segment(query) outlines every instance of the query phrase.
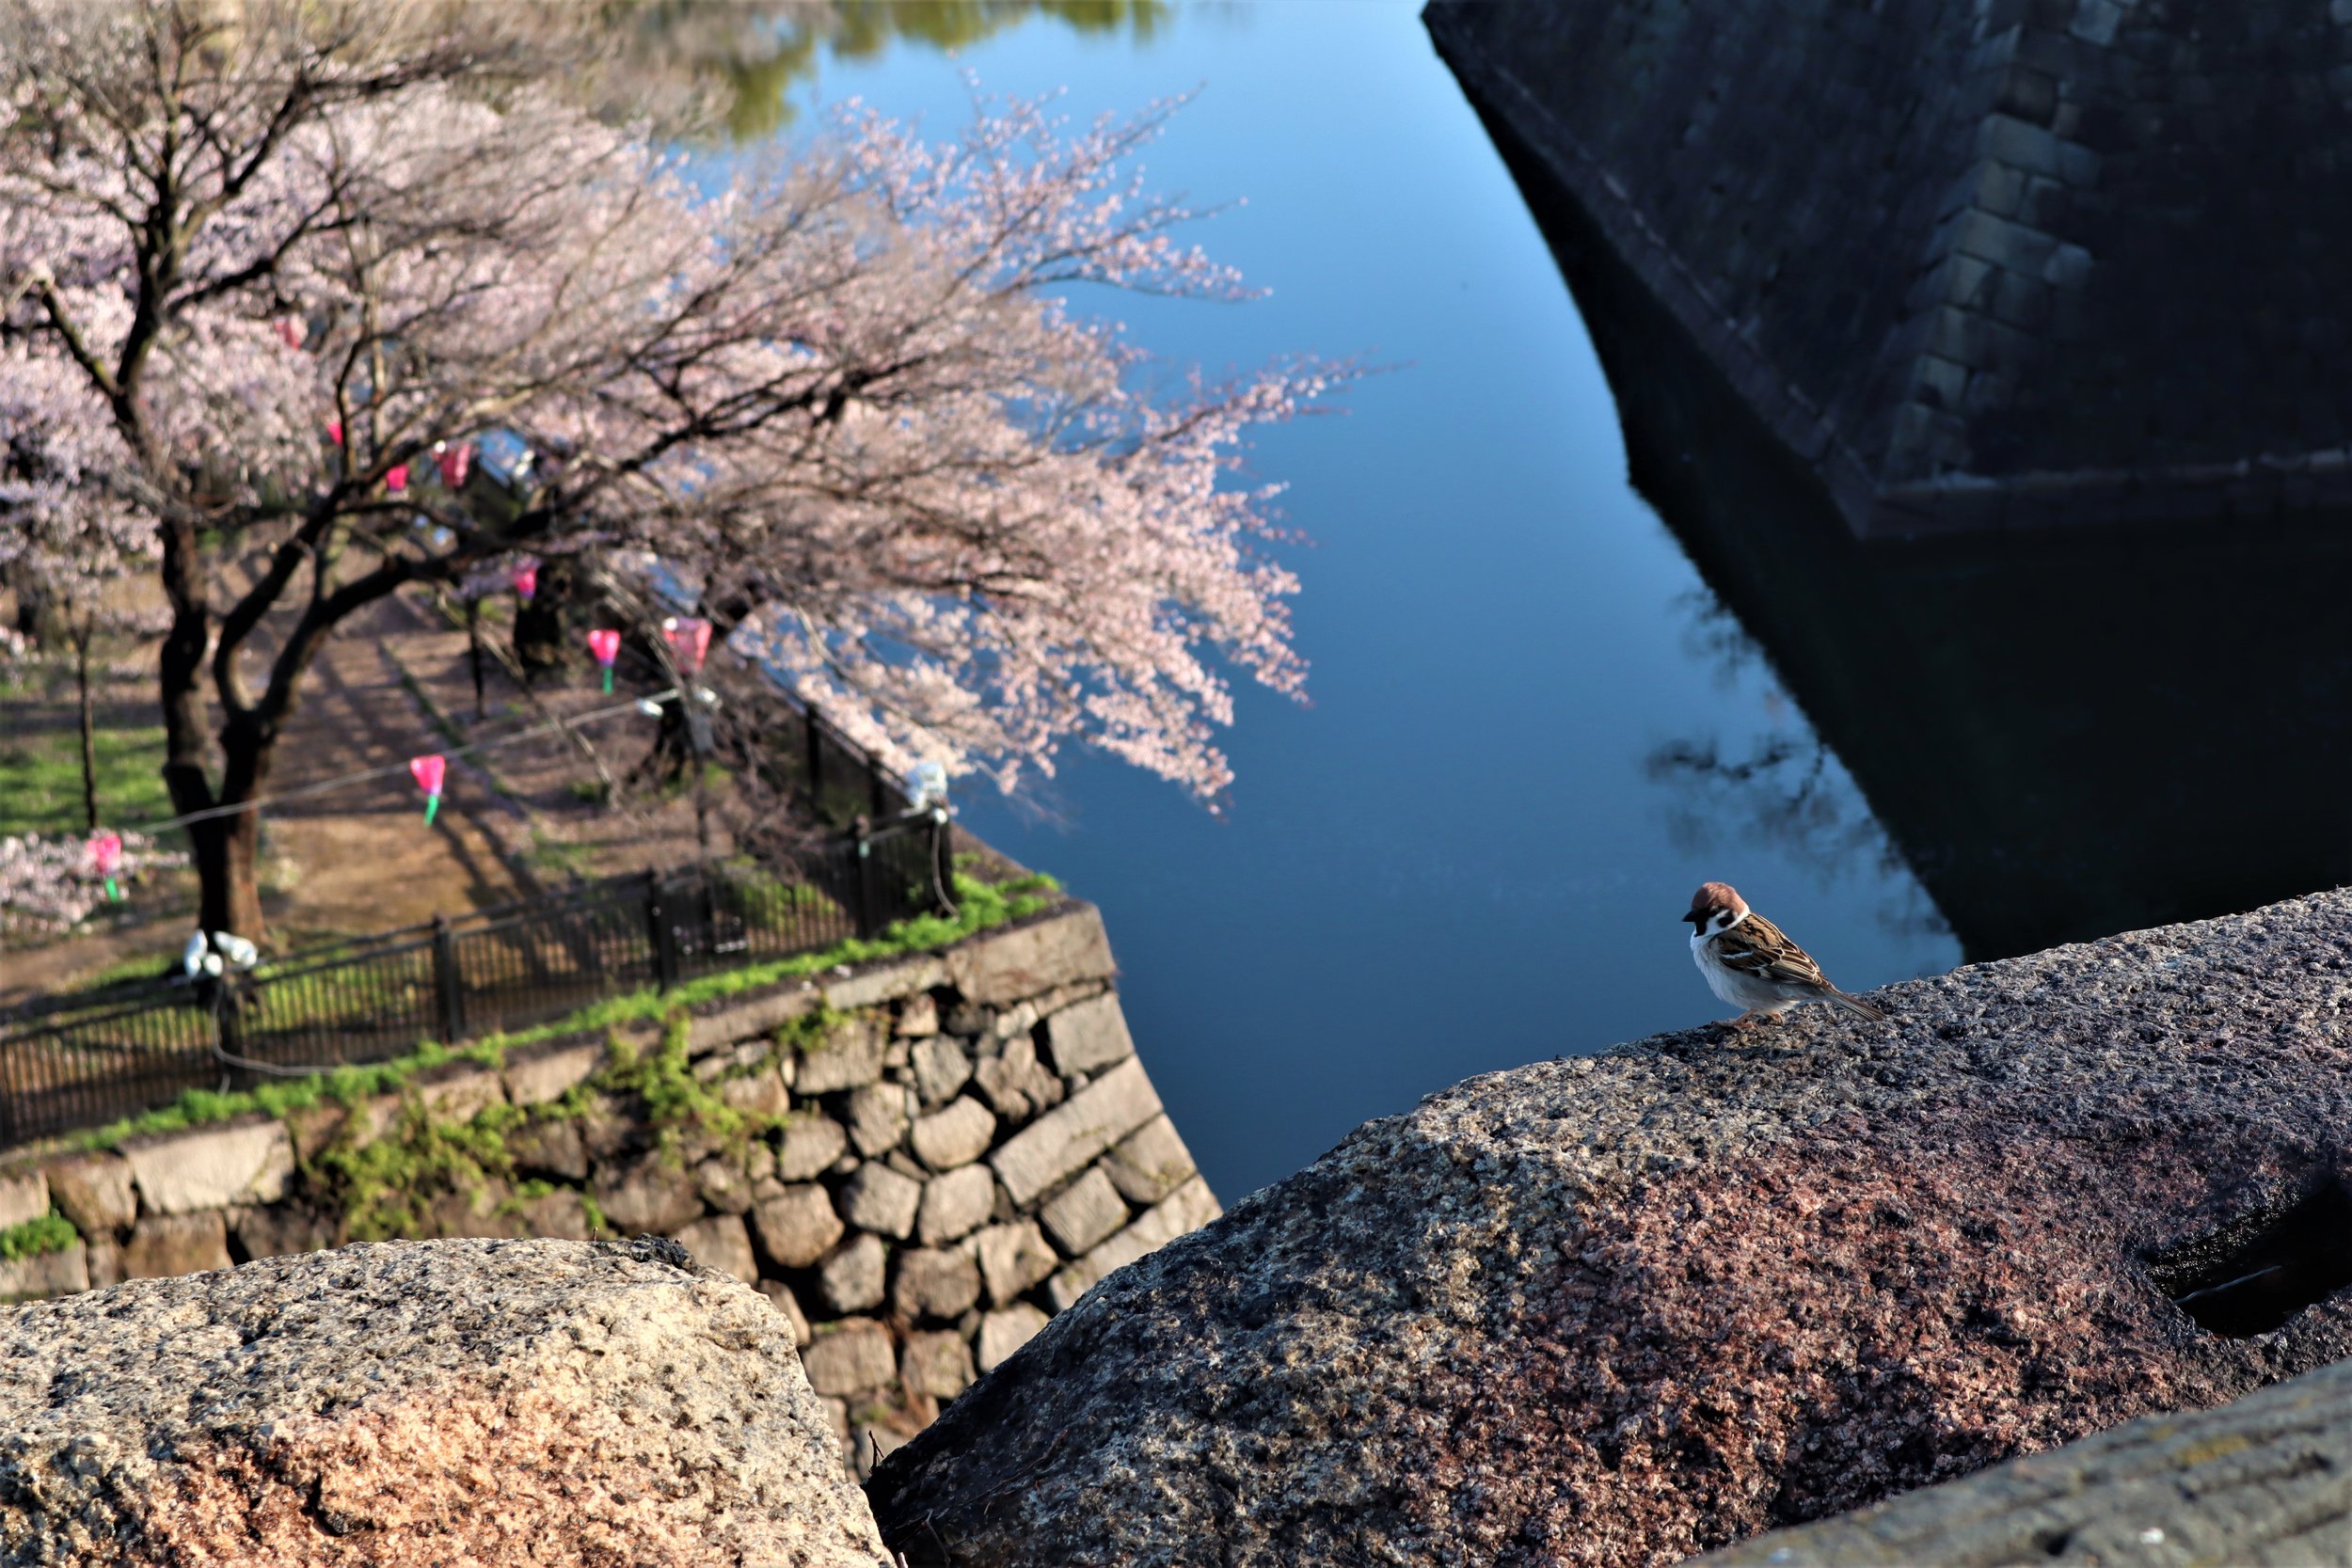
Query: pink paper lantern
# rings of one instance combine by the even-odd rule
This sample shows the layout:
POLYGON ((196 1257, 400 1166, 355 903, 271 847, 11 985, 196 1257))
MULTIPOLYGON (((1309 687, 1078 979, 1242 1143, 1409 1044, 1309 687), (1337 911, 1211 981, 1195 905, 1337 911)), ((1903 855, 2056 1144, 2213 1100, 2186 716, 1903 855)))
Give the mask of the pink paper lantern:
POLYGON ((695 617, 665 619, 662 631, 682 671, 690 676, 698 673, 704 663, 712 634, 712 627, 707 620, 695 617))
POLYGON ((426 795, 425 822, 429 825, 434 821, 441 796, 446 773, 446 757, 436 753, 414 757, 409 760, 408 767, 413 778, 426 795))
POLYGON ((386 472, 386 484, 389 492, 398 493, 405 490, 408 474, 408 464, 392 465, 386 472))
POLYGON ((453 491, 463 486, 469 471, 472 453, 472 442, 461 441, 452 445, 444 447, 437 452, 437 462, 443 485, 453 491))
POLYGON ((338 419, 331 418, 326 420, 326 428, 332 442, 340 446, 343 441, 343 430, 342 421, 338 419))
POLYGON ((120 897, 117 878, 123 847, 119 834, 110 831, 93 835, 87 842, 93 868, 102 877, 109 901, 119 901, 120 897))
POLYGON ((515 566, 511 573, 511 581, 518 596, 526 603, 531 601, 535 594, 538 568, 536 562, 528 561, 515 566))
POLYGON ((609 694, 613 689, 613 665, 616 658, 620 641, 620 632, 611 629, 592 629, 587 634, 587 641, 591 651, 602 670, 602 690, 609 694))

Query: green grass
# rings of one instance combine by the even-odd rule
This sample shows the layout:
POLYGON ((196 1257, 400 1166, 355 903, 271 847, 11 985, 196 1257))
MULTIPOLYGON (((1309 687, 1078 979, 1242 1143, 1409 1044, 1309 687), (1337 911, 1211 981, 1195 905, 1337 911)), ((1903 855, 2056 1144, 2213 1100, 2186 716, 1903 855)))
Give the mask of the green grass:
POLYGON ((568 877, 587 877, 591 869, 591 850, 585 846, 547 837, 534 828, 530 844, 523 852, 522 859, 534 873, 568 877))
POLYGON ((80 1241, 79 1234, 72 1223, 56 1212, 51 1212, 0 1230, 0 1260, 12 1261, 64 1250, 80 1241))
MULTIPOLYGON (((0 746, 0 837, 26 833, 67 834, 85 832, 78 731, 69 728, 18 736, 0 746)), ((162 725, 99 729, 94 737, 99 804, 103 823, 126 824, 163 819, 173 815, 160 771, 167 748, 162 725)))
POLYGON ((548 1023, 453 1047, 428 1039, 405 1057, 228 1092, 187 1090, 168 1105, 83 1132, 70 1140, 78 1148, 112 1148, 129 1139, 217 1122, 258 1111, 281 1118, 331 1101, 348 1106, 373 1097, 400 1092, 418 1073, 460 1059, 499 1067, 508 1050, 551 1038, 671 1018, 695 1006, 841 965, 935 948, 1048 908, 1061 896, 1059 883, 1041 873, 993 885, 959 872, 954 877, 957 916, 929 915, 896 924, 875 940, 848 940, 821 950, 702 977, 665 991, 648 989, 600 1001, 548 1023))

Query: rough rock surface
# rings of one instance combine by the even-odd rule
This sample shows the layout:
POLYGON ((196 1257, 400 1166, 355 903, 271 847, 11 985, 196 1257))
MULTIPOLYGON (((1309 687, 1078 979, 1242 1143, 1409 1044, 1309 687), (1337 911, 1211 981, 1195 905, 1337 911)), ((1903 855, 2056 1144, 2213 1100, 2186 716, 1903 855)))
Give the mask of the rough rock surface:
POLYGON ((0 1320, 0 1564, 882 1564, 870 1517, 841 1474, 825 1417, 801 1372, 787 1323, 752 1289, 689 1267, 675 1245, 512 1241, 364 1244, 189 1277, 138 1282, 21 1308, 0 1320))
POLYGON ((2246 1338, 2208 1331, 2178 1304, 2270 1212, 2321 1186, 2352 1114, 2352 893, 1962 970, 1878 993, 1896 1018, 1868 1025, 1813 1010, 1748 1035, 1712 1027, 1466 1081, 1401 1117, 1370 1123, 1316 1164, 1098 1285, 881 1465, 867 1487, 887 1544, 916 1564, 1125 1565, 1661 1563, 2079 1438, 2143 1414, 2210 1406, 2352 1353, 2352 1291, 2338 1290, 2246 1338))
POLYGON ((2140 1561, 2173 1568, 2352 1568, 2352 1362, 2344 1362, 2260 1391, 2215 1410, 2138 1419, 2108 1433, 1832 1520, 1770 1534, 1703 1560, 1711 1568, 1757 1568, 1798 1563, 1882 1568, 1933 1562, 1939 1568, 1994 1568, 2023 1562, 2090 1566, 2140 1561))

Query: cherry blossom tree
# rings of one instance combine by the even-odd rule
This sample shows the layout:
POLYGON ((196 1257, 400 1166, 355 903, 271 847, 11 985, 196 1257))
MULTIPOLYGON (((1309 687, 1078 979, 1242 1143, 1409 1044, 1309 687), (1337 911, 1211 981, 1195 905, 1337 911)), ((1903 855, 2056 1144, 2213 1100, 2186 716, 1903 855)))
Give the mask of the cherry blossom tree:
MULTIPOLYGON (((70 838, 17 835, 0 837, 0 935, 49 935, 72 927, 106 901, 106 874, 96 863, 88 841, 70 838)), ((183 854, 159 849, 144 834, 122 833, 119 858, 112 872, 119 885, 135 882, 162 868, 186 863, 183 854)))
MULTIPOLYGON (((146 550, 171 612, 159 664, 170 795, 183 815, 258 800, 321 644, 366 607, 413 585, 453 585, 522 551, 546 558, 645 555, 734 608, 734 643, 842 726, 897 760, 930 758, 1011 784, 1079 737, 1213 799, 1231 778, 1213 730, 1232 719, 1228 668, 1291 694, 1304 679, 1283 607, 1296 580, 1265 553, 1271 490, 1225 483, 1251 428, 1311 406, 1335 374, 1311 363, 1154 390, 1144 356, 1069 301, 1086 284, 1232 298, 1239 279, 1169 234, 1190 213, 1148 195, 1124 166, 1169 110, 1067 132, 1037 103, 990 107, 957 145, 933 149, 867 114, 787 161, 749 159, 722 189, 699 188, 680 161, 566 100, 540 55, 476 24, 501 10, 363 2, 0 0, 0 430, 10 467, 7 527, 146 550), (498 481, 454 455, 518 438, 530 455, 498 481)), ((255 811, 227 811, 189 824, 204 927, 259 935, 255 811)))

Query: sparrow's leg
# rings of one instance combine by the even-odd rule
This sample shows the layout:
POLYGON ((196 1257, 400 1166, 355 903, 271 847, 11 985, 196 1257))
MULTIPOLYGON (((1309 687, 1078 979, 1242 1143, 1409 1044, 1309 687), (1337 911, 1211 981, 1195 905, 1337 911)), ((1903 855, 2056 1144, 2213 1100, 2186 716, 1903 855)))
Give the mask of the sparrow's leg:
POLYGON ((1729 1027, 1745 1030, 1768 1020, 1766 1016, 1753 1010, 1749 1010, 1727 1022, 1729 1027))

